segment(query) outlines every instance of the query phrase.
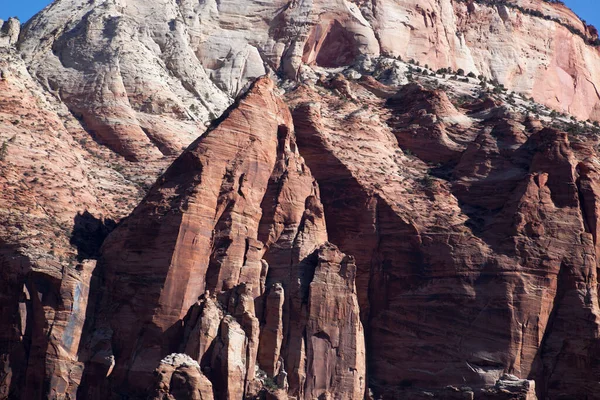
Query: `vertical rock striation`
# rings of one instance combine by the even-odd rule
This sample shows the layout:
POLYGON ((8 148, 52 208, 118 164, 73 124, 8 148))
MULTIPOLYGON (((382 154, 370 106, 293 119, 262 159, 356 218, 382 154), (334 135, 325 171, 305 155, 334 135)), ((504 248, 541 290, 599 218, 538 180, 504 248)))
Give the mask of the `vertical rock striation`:
POLYGON ((492 106, 472 119, 452 106, 443 93, 408 85, 388 100, 376 98, 355 83, 349 88, 368 105, 386 104, 388 111, 379 110, 376 118, 359 112, 353 103, 340 104, 336 94, 318 96, 309 86, 290 96, 299 147, 320 184, 330 239, 340 244, 342 250, 356 255, 357 281, 362 318, 367 331, 367 354, 370 384, 389 397, 413 395, 422 387, 442 387, 447 384, 492 387, 507 373, 537 381, 535 387, 540 398, 584 398, 595 391, 595 358, 598 336, 597 263, 595 245, 595 190, 591 180, 596 172, 588 157, 596 157, 592 148, 579 142, 572 143, 566 134, 553 129, 525 128, 523 118, 492 106), (430 167, 387 151, 399 146, 429 163, 430 167), (580 365, 584 373, 569 374, 580 365), (446 127, 444 120, 456 122, 446 127))
MULTIPOLYGON (((123 391, 134 396, 143 396, 161 359, 174 352, 183 351, 196 360, 213 385, 215 399, 243 398, 263 389, 256 381, 259 368, 267 370, 268 379, 274 380, 289 370, 289 390, 306 398, 347 393, 350 398, 360 398, 365 389, 364 339, 354 285, 354 265, 333 246, 323 247, 327 237, 318 187, 296 149, 291 115, 282 100, 274 94, 274 82, 262 77, 210 130, 174 162, 128 219, 111 234, 103 246, 100 264, 105 269, 101 305, 89 344, 105 353, 108 346, 116 361, 109 382, 91 371, 83 392, 92 399, 123 391), (110 332, 110 337, 97 339, 94 332, 110 332), (322 366, 320 360, 325 349, 330 355, 322 366), (320 335, 327 335, 331 338, 324 342, 320 335)), ((94 357, 94 348, 90 348, 90 364, 94 357)))
POLYGON ((576 123, 497 86, 491 90, 481 75, 579 118, 600 119, 597 32, 560 4, 537 0, 492 3, 477 0, 277 1, 106 0, 100 1, 58 0, 22 27, 14 18, 0 25, 0 399, 218 399, 268 398, 323 399, 399 398, 480 399, 594 399, 600 391, 600 306, 598 296, 599 139, 593 124, 576 123), (429 68, 463 68, 471 76, 447 79, 429 68), (416 60, 411 67, 394 57, 416 60), (419 74, 415 62, 429 65, 419 74))

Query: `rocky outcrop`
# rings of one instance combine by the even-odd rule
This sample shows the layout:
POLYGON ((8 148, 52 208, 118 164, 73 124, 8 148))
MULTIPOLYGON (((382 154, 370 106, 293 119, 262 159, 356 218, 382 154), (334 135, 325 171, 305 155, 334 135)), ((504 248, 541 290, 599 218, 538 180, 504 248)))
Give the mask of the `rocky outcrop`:
POLYGON ((290 79, 302 78, 304 66, 336 67, 350 65, 363 58, 384 55, 416 60, 433 68, 461 69, 498 80, 508 88, 534 97, 537 101, 584 119, 600 119, 599 70, 600 52, 571 30, 587 32, 586 26, 567 7, 538 0, 517 1, 522 9, 530 9, 557 22, 501 4, 494 6, 484 2, 391 0, 369 1, 258 2, 207 2, 197 6, 190 1, 155 1, 127 0, 80 4, 75 0, 63 0, 52 5, 26 24, 19 45, 32 72, 48 91, 57 95, 99 141, 132 160, 158 157, 162 154, 176 154, 203 131, 204 124, 219 115, 253 79, 273 70, 290 79))
POLYGON ((100 245, 117 220, 127 215, 141 196, 140 184, 156 175, 158 164, 151 163, 131 168, 135 178, 123 171, 128 163, 110 158, 105 149, 89 139, 87 134, 61 103, 44 92, 30 75, 23 60, 13 47, 0 48, 0 253, 2 302, 0 316, 0 379, 2 396, 14 398, 73 397, 81 380, 83 364, 79 363, 78 352, 82 327, 90 315, 88 292, 93 284, 94 267, 100 245))
POLYGON ((578 124, 480 78, 434 74, 431 68, 452 67, 483 75, 582 118, 597 117, 594 73, 598 52, 568 26, 594 34, 563 6, 530 0, 516 2, 559 20, 549 21, 505 4, 487 5, 480 1, 272 2, 105 1, 82 4, 59 0, 25 25, 17 43, 18 23, 6 22, 0 40, 0 397, 19 399, 74 398, 236 399, 243 398, 418 398, 527 399, 594 398, 599 389, 598 210, 598 137, 593 124, 578 124), (418 72, 416 61, 429 67, 418 72))
POLYGON ((157 379, 156 381, 155 392, 148 398, 154 400, 173 400, 178 399, 201 400, 213 400, 213 392, 211 383, 201 372, 199 366, 195 361, 185 354, 171 354, 162 360, 156 371, 157 379))
POLYGON ((464 142, 469 139, 464 133, 472 122, 458 111, 443 91, 439 90, 434 91, 426 90, 416 82, 404 86, 400 91, 388 99, 387 106, 394 110, 391 123, 397 127, 394 132, 400 146, 409 148, 420 158, 428 162, 439 162, 443 163, 456 160, 465 149, 464 142))
POLYGON ((18 40, 21 26, 19 20, 15 18, 10 18, 6 21, 0 20, 0 47, 8 47, 16 45, 18 40))
POLYGON ((82 330, 88 314, 88 300, 95 263, 90 261, 79 264, 73 269, 65 272, 61 279, 52 277, 32 267, 27 258, 11 256, 6 250, 2 252, 3 282, 7 289, 3 294, 3 305, 1 315, 1 323, 6 328, 1 336, 0 351, 2 351, 0 375, 2 382, 0 393, 4 398, 57 398, 76 397, 77 389, 81 381, 84 365, 78 361, 78 353, 82 330), (15 273, 21 269, 21 275, 15 273))
POLYGON ((244 398, 246 377, 247 373, 252 371, 247 370, 246 365, 250 360, 246 358, 247 344, 247 338, 245 332, 233 316, 227 316, 222 320, 220 330, 221 334, 219 343, 215 349, 215 359, 214 364, 217 368, 216 375, 217 375, 216 382, 220 390, 219 398, 223 399, 238 398, 244 398))
POLYGON ((545 15, 565 21, 563 25, 502 5, 491 5, 484 2, 453 2, 449 0, 418 2, 407 0, 394 0, 374 3, 372 25, 380 38, 381 52, 416 60, 435 69, 449 67, 454 70, 461 69, 496 79, 512 90, 532 96, 539 102, 574 115, 581 119, 598 119, 598 83, 595 78, 600 53, 597 48, 586 45, 586 40, 568 30, 568 25, 582 31, 586 31, 580 20, 566 7, 537 0, 518 1, 523 8, 534 9, 545 15), (511 41, 504 41, 504 37, 512 37, 511 41), (580 69, 574 65, 589 65, 580 69))
POLYGON ((283 286, 279 283, 275 283, 270 289, 265 299, 264 314, 264 324, 260 334, 260 344, 258 357, 258 361, 268 375, 272 377, 277 376, 279 372, 280 364, 281 348, 284 336, 283 333, 283 306, 285 299, 283 286))
POLYGON ((592 376, 591 353, 580 353, 579 346, 595 349, 598 327, 596 316, 597 303, 595 246, 589 230, 588 214, 594 215, 588 175, 594 172, 579 163, 592 155, 590 146, 571 143, 564 132, 532 127, 530 132, 521 123, 522 117, 494 108, 474 113, 481 122, 454 107, 439 107, 447 101, 433 90, 420 88, 424 95, 416 95, 410 85, 386 102, 356 83, 349 86, 363 104, 341 103, 334 91, 330 96, 306 86, 290 96, 300 151, 319 182, 330 239, 356 257, 358 289, 362 318, 367 331, 367 356, 371 388, 393 398, 412 392, 414 387, 437 387, 449 384, 470 386, 476 389, 494 386, 504 372, 535 380, 540 398, 555 398, 562 392, 581 398, 591 377, 561 375, 560 381, 551 369, 568 371, 577 359, 592 376), (439 140, 438 132, 445 115, 460 112, 466 125, 453 125, 455 141, 439 140), (413 109, 436 110, 429 119, 438 123, 418 124, 420 131, 413 129, 413 109), (576 323, 578 339, 562 330, 576 323), (425 143, 430 142, 432 151, 426 152, 425 143), (380 112, 383 101, 390 107, 380 112), (571 315, 559 312, 565 306, 571 315))
POLYGON ((332 245, 325 245, 327 237, 318 187, 297 151, 290 114, 282 100, 275 95, 273 81, 263 77, 202 137, 195 142, 165 173, 130 217, 109 236, 102 249, 101 265, 104 269, 103 298, 93 332, 111 332, 110 337, 99 340, 93 334, 89 340, 91 364, 94 357, 94 347, 115 355, 115 365, 108 382, 104 372, 95 375, 92 367, 82 390, 88 398, 103 398, 113 391, 125 392, 132 396, 145 396, 154 370, 164 355, 182 350, 196 360, 213 386, 216 399, 243 398, 263 389, 255 372, 262 367, 268 371, 267 377, 302 398, 342 394, 347 398, 361 398, 366 386, 364 341, 355 288, 353 263, 332 245), (276 336, 274 343, 269 340, 269 331, 276 336), (274 316, 268 313, 274 307, 279 310, 274 316), (289 387, 283 377, 289 371, 289 387))
MULTIPOLYGON (((273 84, 268 81, 261 81, 255 85, 254 92, 245 99, 217 126, 182 155, 166 172, 129 219, 104 245, 102 262, 106 265, 107 311, 115 304, 119 309, 110 311, 110 327, 113 332, 112 348, 123 356, 117 360, 113 378, 119 381, 129 380, 134 387, 143 390, 150 374, 164 352, 180 333, 177 326, 199 296, 207 290, 214 292, 233 290, 241 283, 248 283, 258 297, 260 288, 262 244, 256 239, 261 212, 261 202, 277 158, 279 127, 286 128, 285 114, 280 112, 283 103, 272 94, 273 84), (154 232, 143 244, 144 248, 155 249, 153 253, 144 251, 134 259, 123 258, 123 250, 119 248, 125 243, 140 243, 137 238, 140 234, 154 232), (162 282, 150 292, 146 283, 138 277, 148 276, 149 272, 152 277, 162 282), (141 353, 130 346, 145 335, 148 347, 141 353), (139 321, 134 324, 123 324, 120 320, 134 314, 139 321), (139 366, 132 369, 138 374, 132 377, 130 364, 139 366), (155 314, 157 307, 166 311, 155 314), (130 300, 123 303, 123 295, 130 300), (121 266, 124 261, 128 267, 121 266)), ((140 254, 135 248, 129 248, 125 253, 140 254)))
POLYGON ((307 381, 305 398, 320 398, 329 395, 335 398, 362 399, 366 389, 363 333, 356 294, 355 283, 356 266, 353 259, 343 254, 334 246, 324 246, 319 251, 319 258, 309 290, 306 330, 307 381))
POLYGON ((510 398, 526 400, 538 400, 535 391, 535 382, 533 381, 520 379, 513 375, 505 374, 498 380, 493 388, 487 389, 478 397, 485 399, 495 399, 510 398))
POLYGON ((223 318, 223 313, 216 300, 207 296, 202 296, 197 304, 192 306, 183 321, 185 330, 183 342, 185 343, 184 352, 201 365, 205 365, 209 364, 211 347, 218 335, 220 322, 223 318))

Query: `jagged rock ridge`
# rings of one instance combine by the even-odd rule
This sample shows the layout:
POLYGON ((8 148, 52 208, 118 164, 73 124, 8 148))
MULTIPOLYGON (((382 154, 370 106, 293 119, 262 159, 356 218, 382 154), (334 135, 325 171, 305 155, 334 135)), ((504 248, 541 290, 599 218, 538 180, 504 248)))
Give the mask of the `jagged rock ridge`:
POLYGON ((26 25, 19 45, 33 73, 47 89, 57 94, 99 138, 123 155, 133 158, 177 151, 203 131, 197 126, 223 110, 248 82, 270 70, 292 79, 302 76, 304 64, 334 67, 352 64, 359 56, 389 55, 418 60, 435 69, 449 67, 496 79, 512 90, 524 93, 540 102, 584 119, 600 119, 598 68, 600 52, 566 27, 587 32, 586 26, 566 7, 537 0, 519 1, 519 7, 538 10, 541 15, 556 18, 558 23, 499 4, 493 7, 480 2, 392 0, 382 1, 277 1, 268 3, 252 1, 201 2, 165 0, 157 1, 123 0, 93 1, 83 4, 75 0, 59 0, 26 25))
POLYGON ((360 397, 365 390, 364 341, 354 283, 355 264, 328 242, 318 187, 297 151, 291 117, 283 101, 273 94, 274 83, 262 78, 226 116, 176 160, 129 218, 105 241, 100 262, 105 269, 105 290, 94 331, 109 332, 111 337, 91 338, 90 358, 98 351, 118 355, 108 389, 103 379, 107 369, 95 364, 87 380, 100 383, 84 387, 85 398, 106 398, 112 389, 145 395, 155 367, 166 354, 188 350, 212 382, 217 398, 226 399, 247 397, 261 388, 256 382, 256 368, 265 368, 269 380, 286 373, 289 393, 305 398, 315 398, 328 393, 350 398, 360 397), (272 341, 261 335, 261 326, 268 325, 280 339, 272 341))
POLYGON ((18 399, 71 398, 343 398, 592 399, 598 394, 597 173, 597 137, 591 124, 569 125, 537 104, 495 92, 480 78, 449 79, 428 69, 413 84, 415 67, 388 56, 412 57, 431 68, 452 66, 486 76, 579 116, 597 118, 594 75, 598 51, 566 26, 587 30, 567 8, 531 0, 518 3, 560 19, 560 24, 501 5, 490 7, 477 2, 281 2, 93 1, 83 4, 58 0, 20 30, 15 20, 6 22, 0 34, 0 143, 2 307, 0 314, 0 396, 18 399), (224 111, 201 138, 206 124, 224 111))

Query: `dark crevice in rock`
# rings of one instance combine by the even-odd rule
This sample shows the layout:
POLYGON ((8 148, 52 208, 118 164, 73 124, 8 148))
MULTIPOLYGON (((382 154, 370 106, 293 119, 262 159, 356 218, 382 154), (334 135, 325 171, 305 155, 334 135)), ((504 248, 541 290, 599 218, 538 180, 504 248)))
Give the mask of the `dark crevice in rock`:
POLYGON ((117 226, 116 222, 110 219, 103 219, 97 218, 87 211, 76 215, 74 219, 74 224, 70 240, 70 243, 77 248, 77 258, 80 262, 86 259, 97 259, 100 255, 100 250, 103 243, 106 238, 117 226))

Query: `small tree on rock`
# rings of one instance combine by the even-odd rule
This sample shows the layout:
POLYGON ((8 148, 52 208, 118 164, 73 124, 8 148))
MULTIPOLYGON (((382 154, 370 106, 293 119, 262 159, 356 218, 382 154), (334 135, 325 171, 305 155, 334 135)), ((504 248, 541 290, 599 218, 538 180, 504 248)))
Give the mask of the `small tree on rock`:
POLYGON ((0 148, 0 161, 4 161, 6 157, 8 154, 8 144, 5 140, 0 148))

